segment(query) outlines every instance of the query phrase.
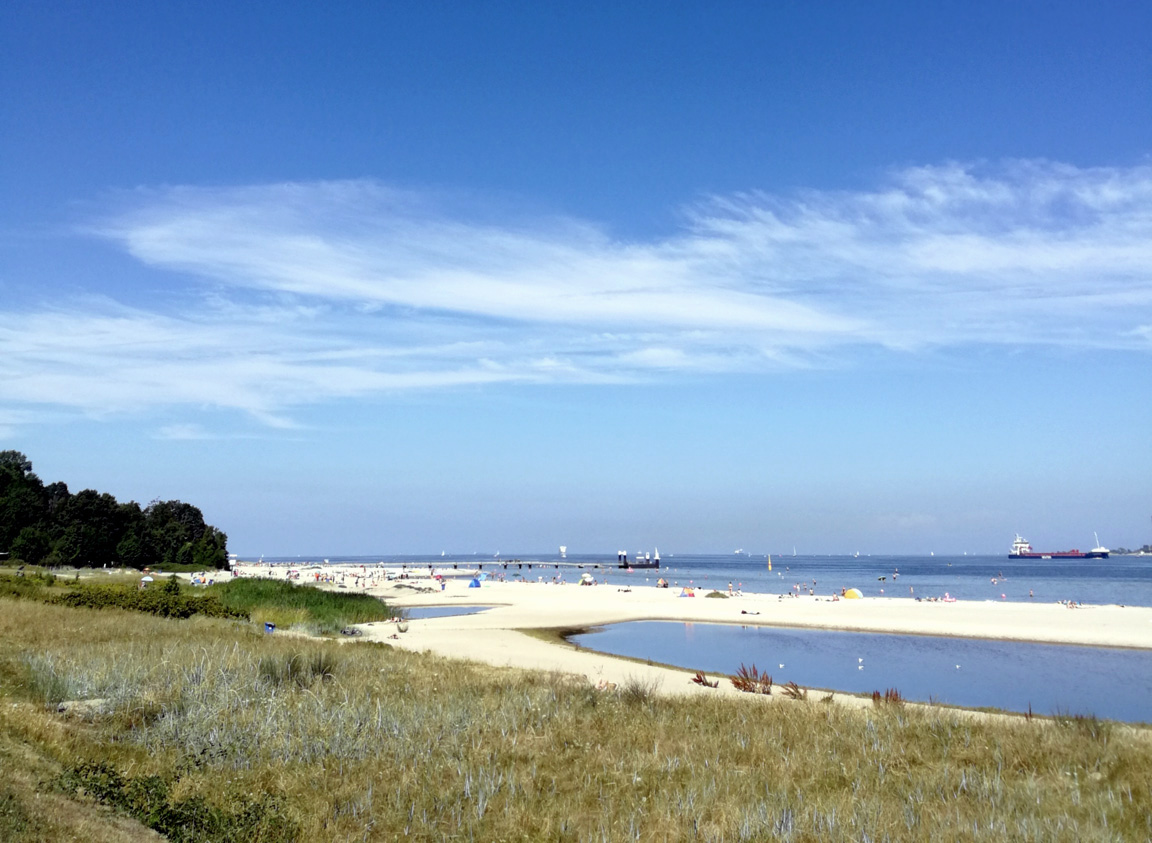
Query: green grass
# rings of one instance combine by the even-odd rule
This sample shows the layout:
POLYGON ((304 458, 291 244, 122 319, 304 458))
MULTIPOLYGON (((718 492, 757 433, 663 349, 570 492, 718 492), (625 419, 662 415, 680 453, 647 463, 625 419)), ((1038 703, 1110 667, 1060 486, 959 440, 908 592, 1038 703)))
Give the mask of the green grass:
POLYGON ((395 613, 381 601, 368 595, 325 591, 318 588, 279 581, 247 578, 235 579, 211 586, 206 589, 175 581, 171 575, 163 575, 145 589, 138 589, 139 574, 110 575, 92 579, 76 579, 39 569, 27 569, 23 575, 0 574, 0 597, 56 602, 75 607, 124 609, 170 617, 185 618, 195 614, 223 617, 242 617, 250 619, 262 628, 264 623, 272 623, 282 629, 294 628, 307 633, 324 635, 336 633, 348 625, 389 619, 395 613))
POLYGON ((671 698, 639 679, 605 693, 574 677, 500 669, 390 649, 385 645, 262 635, 253 626, 198 616, 180 621, 110 610, 98 611, 0 599, 0 761, 15 774, 34 763, 57 770, 34 794, 16 791, 4 797, 15 843, 32 840, 21 831, 49 791, 78 804, 106 804, 144 819, 182 817, 206 830, 199 840, 228 840, 228 828, 264 840, 685 840, 732 841, 1144 840, 1152 836, 1152 741, 1148 731, 1086 718, 999 718, 921 707, 882 705, 860 709, 764 696, 671 698), (58 699, 101 701, 64 716, 56 712, 58 699), (24 761, 4 754, 4 747, 19 747, 24 761))
POLYGON ((224 606, 247 614, 258 623, 273 623, 279 628, 297 627, 316 634, 332 634, 351 624, 385 620, 393 616, 393 612, 383 601, 369 595, 328 591, 311 586, 293 584, 285 581, 254 578, 239 578, 211 586, 207 590, 210 595, 215 595, 224 606))

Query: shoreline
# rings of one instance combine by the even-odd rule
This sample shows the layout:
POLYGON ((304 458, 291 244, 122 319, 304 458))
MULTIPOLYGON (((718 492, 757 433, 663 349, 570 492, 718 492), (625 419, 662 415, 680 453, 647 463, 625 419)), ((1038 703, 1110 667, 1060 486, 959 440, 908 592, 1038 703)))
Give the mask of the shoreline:
MULTIPOLYGON (((365 575, 361 566, 330 566, 323 569, 334 581, 320 584, 302 574, 299 583, 370 593, 398 609, 487 606, 488 610, 472 614, 410 620, 403 634, 396 623, 382 622, 360 625, 363 640, 383 642, 403 649, 509 667, 579 675, 595 685, 641 682, 673 694, 704 693, 747 696, 724 681, 719 688, 705 688, 691 682, 693 671, 618 657, 533 634, 549 630, 579 630, 632 621, 660 621, 796 628, 850 632, 971 638, 1062 645, 1152 650, 1152 607, 1089 604, 1070 609, 1063 604, 980 601, 942 602, 893 597, 850 600, 829 597, 747 593, 722 599, 705 597, 708 590, 698 589, 695 597, 678 597, 679 590, 652 587, 484 581, 479 588, 468 588, 469 578, 457 572, 440 583, 423 572, 409 572, 407 579, 383 579, 383 569, 365 575)), ((289 569, 241 565, 240 575, 286 577, 289 569)), ((832 699, 854 705, 871 705, 871 699, 832 690, 832 699)))

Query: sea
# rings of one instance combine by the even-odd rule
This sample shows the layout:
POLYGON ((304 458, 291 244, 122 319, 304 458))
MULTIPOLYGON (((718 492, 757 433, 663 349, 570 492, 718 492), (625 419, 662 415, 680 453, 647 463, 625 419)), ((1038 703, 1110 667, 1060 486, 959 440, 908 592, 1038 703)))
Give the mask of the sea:
POLYGON ((1052 560, 1010 559, 1004 556, 906 556, 894 555, 844 556, 786 555, 769 557, 740 554, 716 555, 662 555, 660 569, 619 569, 614 555, 507 554, 352 556, 305 556, 261 558, 262 563, 303 567, 328 563, 425 569, 432 566, 446 574, 482 570, 533 580, 561 576, 572 582, 587 570, 610 584, 653 585, 662 577, 674 584, 726 591, 729 582, 746 593, 786 594, 796 590, 827 596, 847 588, 858 588, 865 597, 916 598, 940 598, 946 595, 962 600, 992 600, 1152 606, 1152 556, 1113 556, 1107 559, 1052 560))
MULTIPOLYGON (((825 689, 864 694, 895 689, 908 700, 1054 716, 1074 715, 1152 724, 1152 651, 918 636, 672 622, 635 622, 607 626, 572 638, 588 649, 706 672, 718 678, 754 664, 781 685, 792 681, 818 695, 825 689)), ((614 557, 566 554, 481 555, 329 557, 330 564, 423 568, 432 566, 448 575, 483 570, 509 578, 577 580, 584 571, 613 586, 648 587, 665 577, 674 587, 693 586, 700 597, 712 590, 764 594, 812 593, 822 597, 856 587, 867 597, 1025 602, 1064 602, 1152 607, 1152 556, 1114 556, 1107 559, 1009 559, 1005 556, 788 555, 768 557, 743 554, 707 555, 662 555, 660 569, 619 569, 614 557)), ((302 567, 325 563, 319 557, 279 557, 264 563, 302 567)))

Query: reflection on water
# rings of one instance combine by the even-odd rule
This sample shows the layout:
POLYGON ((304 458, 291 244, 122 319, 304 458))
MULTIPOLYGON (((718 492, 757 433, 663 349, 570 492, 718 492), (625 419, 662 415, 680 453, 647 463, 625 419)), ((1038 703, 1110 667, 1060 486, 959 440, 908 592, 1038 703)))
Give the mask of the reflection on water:
POLYGON ((989 707, 1040 714, 1092 714, 1104 718, 1136 722, 1152 722, 1152 651, 1098 648, 927 636, 914 636, 675 622, 636 622, 611 625, 601 630, 571 637, 573 642, 597 651, 676 665, 691 671, 732 675, 745 663, 770 674, 778 685, 793 681, 802 686, 869 694, 895 687, 907 699, 973 707, 989 707))

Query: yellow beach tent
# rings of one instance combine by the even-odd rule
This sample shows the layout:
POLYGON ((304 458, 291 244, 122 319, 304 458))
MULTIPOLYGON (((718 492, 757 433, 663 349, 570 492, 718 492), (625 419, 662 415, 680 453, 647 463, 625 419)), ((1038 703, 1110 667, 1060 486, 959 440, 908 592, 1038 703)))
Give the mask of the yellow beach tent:
POLYGON ((861 599, 863 595, 860 590, 855 588, 851 588, 846 590, 844 595, 846 599, 861 599))

